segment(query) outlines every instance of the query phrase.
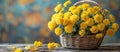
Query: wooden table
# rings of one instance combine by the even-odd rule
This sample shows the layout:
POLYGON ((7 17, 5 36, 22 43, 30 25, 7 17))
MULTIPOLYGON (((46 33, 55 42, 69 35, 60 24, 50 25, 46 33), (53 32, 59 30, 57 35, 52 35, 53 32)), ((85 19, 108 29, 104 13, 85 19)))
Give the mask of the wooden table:
POLYGON ((111 43, 113 44, 106 44, 102 45, 96 50, 82 50, 68 49, 61 47, 59 47, 53 50, 48 50, 48 49, 46 45, 46 43, 43 47, 39 47, 39 50, 35 51, 26 50, 24 49, 25 45, 29 45, 34 46, 31 44, 0 44, 0 52, 14 52, 9 48, 12 46, 18 47, 22 49, 23 49, 24 52, 120 52, 120 43, 114 44, 116 43, 111 43))

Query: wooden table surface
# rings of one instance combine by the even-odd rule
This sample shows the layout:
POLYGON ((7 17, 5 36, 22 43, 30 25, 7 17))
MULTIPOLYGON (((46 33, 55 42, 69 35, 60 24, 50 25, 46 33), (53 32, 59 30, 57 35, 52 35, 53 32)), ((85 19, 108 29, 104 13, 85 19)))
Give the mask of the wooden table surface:
POLYGON ((0 44, 0 52, 14 52, 9 48, 12 46, 18 47, 22 49, 23 49, 24 52, 120 52, 120 43, 115 44, 111 43, 113 44, 107 44, 101 45, 98 49, 94 50, 78 50, 72 49, 68 49, 61 47, 56 48, 53 50, 48 50, 48 49, 46 45, 46 44, 42 47, 38 47, 40 48, 36 51, 34 51, 26 50, 24 49, 25 45, 31 45, 32 47, 32 44, 0 44))

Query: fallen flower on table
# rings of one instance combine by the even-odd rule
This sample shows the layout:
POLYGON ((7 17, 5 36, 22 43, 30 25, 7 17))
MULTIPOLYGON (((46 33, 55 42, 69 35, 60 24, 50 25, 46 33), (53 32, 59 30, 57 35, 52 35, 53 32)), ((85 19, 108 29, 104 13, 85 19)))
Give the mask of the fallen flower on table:
POLYGON ((43 45, 44 44, 40 41, 34 41, 34 45, 35 47, 39 47, 43 45))
POLYGON ((16 52, 23 52, 22 49, 18 48, 17 48, 13 51, 16 52))
POLYGON ((48 49, 51 50, 55 48, 56 47, 60 47, 60 44, 59 43, 51 42, 53 43, 48 43, 48 49))

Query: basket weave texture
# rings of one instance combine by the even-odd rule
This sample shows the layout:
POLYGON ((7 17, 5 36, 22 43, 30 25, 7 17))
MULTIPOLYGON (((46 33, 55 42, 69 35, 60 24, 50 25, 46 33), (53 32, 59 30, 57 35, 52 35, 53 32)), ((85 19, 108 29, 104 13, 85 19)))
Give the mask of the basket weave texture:
POLYGON ((100 45, 101 44, 104 37, 100 39, 98 39, 94 36, 96 35, 88 35, 81 37, 79 35, 71 36, 66 35, 62 35, 60 36, 61 44, 62 46, 66 48, 79 49, 97 49, 100 45))

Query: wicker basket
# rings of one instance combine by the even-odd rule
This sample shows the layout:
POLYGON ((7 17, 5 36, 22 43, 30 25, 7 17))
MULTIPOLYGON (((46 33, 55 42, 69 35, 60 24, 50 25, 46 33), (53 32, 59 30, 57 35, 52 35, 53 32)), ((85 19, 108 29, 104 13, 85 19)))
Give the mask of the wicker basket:
POLYGON ((71 36, 65 35, 61 35, 60 38, 61 43, 62 47, 76 49, 97 49, 100 45, 101 44, 104 37, 100 39, 98 39, 94 36, 96 35, 88 35, 81 37, 79 35, 71 36))
MULTIPOLYGON (((104 37, 100 38, 102 39, 98 39, 94 36, 97 36, 93 34, 94 35, 90 34, 92 35, 86 35, 82 37, 81 37, 78 35, 73 36, 67 35, 61 35, 60 38, 61 43, 62 47, 76 49, 97 49, 100 45, 102 42, 104 37)), ((85 2, 95 4, 93 5, 98 5, 99 6, 96 2, 88 0, 81 0, 83 1, 79 1, 74 4, 75 6, 85 2)), ((105 32, 103 32, 103 35, 105 35, 105 32)), ((101 9, 102 11, 102 8, 101 9)), ((104 11, 103 10, 103 12, 104 12, 104 11)))

